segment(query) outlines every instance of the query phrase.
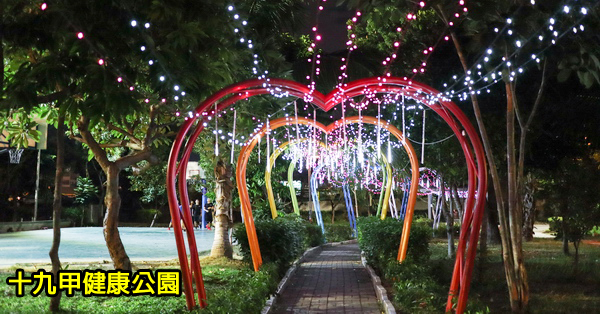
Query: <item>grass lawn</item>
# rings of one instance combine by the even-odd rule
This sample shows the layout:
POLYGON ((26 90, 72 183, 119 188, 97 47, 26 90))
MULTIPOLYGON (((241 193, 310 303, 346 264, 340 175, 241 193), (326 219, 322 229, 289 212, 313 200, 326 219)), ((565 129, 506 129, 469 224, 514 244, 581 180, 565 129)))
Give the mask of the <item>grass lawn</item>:
MULTIPOLYGON (((573 256, 565 256, 562 252, 561 242, 551 239, 535 239, 530 242, 524 242, 525 259, 531 293, 529 307, 530 313, 600 313, 600 244, 597 237, 581 243, 579 263, 575 265, 573 256)), ((510 312, 508 295, 499 245, 488 247, 488 254, 484 257, 478 252, 479 259, 475 267, 471 289, 470 298, 476 298, 489 308, 492 313, 503 313, 510 312)), ((447 287, 450 281, 453 262, 446 259, 447 249, 445 240, 436 239, 431 245, 432 255, 432 262, 437 265, 437 274, 442 283, 447 287)), ((572 245, 570 245, 571 253, 575 253, 572 245)))
MULTIPOLYGON (((218 259, 205 257, 200 260, 207 294, 208 306, 205 310, 195 310, 204 313, 259 313, 263 306, 268 295, 274 291, 279 280, 273 267, 265 265, 261 271, 256 274, 246 263, 236 260, 218 259)), ((184 295, 177 297, 132 296, 110 297, 83 297, 79 292, 72 297, 67 297, 63 294, 61 301, 61 309, 66 313, 181 313, 186 312, 186 304, 184 295)), ((41 313, 48 312, 49 298, 45 296, 33 297, 28 294, 33 286, 26 286, 26 297, 15 297, 15 286, 9 286, 6 282, 6 277, 15 277, 15 271, 0 273, 0 313, 41 313)), ((151 270, 167 268, 178 268, 178 261, 171 261, 151 264, 137 265, 151 270)), ((98 269, 97 265, 69 267, 69 270, 78 269, 98 269)), ((31 269, 26 269, 26 273, 30 273, 31 269)))

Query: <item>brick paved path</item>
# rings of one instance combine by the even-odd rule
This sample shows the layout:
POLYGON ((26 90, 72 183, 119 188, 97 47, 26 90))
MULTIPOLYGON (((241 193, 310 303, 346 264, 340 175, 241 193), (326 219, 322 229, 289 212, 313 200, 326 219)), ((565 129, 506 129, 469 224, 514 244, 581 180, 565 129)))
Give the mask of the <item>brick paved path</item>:
POLYGON ((370 277, 360 261, 360 252, 357 243, 331 246, 324 246, 322 250, 308 256, 289 280, 288 285, 278 298, 272 313, 377 313, 381 313, 377 298, 370 277))

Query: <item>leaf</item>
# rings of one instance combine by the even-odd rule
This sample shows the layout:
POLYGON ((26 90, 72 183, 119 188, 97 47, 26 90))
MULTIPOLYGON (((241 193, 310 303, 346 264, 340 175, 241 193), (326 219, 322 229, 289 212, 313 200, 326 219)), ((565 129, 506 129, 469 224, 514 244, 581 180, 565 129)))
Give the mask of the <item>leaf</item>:
POLYGON ((564 82, 568 79, 571 74, 572 70, 570 69, 562 69, 557 76, 557 80, 560 82, 564 82))

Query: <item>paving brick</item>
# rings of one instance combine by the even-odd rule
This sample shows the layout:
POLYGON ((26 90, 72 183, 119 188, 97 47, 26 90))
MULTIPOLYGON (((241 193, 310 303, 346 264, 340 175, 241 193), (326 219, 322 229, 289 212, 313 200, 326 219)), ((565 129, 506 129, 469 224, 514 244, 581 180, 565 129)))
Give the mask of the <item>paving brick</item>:
POLYGON ((289 284, 279 297, 271 313, 381 313, 373 285, 367 272, 360 262, 360 251, 356 243, 322 247, 322 251, 306 258, 304 262, 300 264, 296 272, 289 280, 289 284))

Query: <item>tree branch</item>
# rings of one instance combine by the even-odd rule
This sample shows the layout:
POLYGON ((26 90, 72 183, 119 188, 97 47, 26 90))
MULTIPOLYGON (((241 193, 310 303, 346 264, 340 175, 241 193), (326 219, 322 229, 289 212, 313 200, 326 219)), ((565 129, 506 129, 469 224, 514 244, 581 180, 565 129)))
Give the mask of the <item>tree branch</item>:
POLYGON ((89 129, 89 118, 82 115, 77 122, 77 127, 80 133, 84 143, 89 146, 93 153, 95 158, 103 169, 103 170, 107 171, 112 162, 110 162, 106 153, 94 138, 89 129))
POLYGON ((120 158, 115 161, 115 164, 119 170, 121 170, 127 167, 134 165, 143 160, 152 160, 153 162, 153 155, 151 150, 149 149, 144 149, 146 150, 139 151, 137 152, 120 158))
POLYGON ((144 139, 143 147, 149 147, 154 139, 153 135, 157 127, 156 119, 157 117, 158 108, 154 106, 151 106, 150 109, 149 121, 149 125, 144 139))
POLYGON ((140 140, 136 138, 133 134, 109 122, 106 123, 106 124, 109 130, 116 131, 128 137, 132 141, 139 145, 141 145, 142 144, 140 140))
POLYGON ((547 80, 546 69, 547 71, 547 61, 544 59, 541 82, 539 87, 537 96, 532 109, 530 113, 526 123, 521 127, 519 147, 518 175, 518 182, 520 183, 519 190, 522 186, 524 174, 524 167, 525 151, 527 135, 533 119, 539 108, 544 92, 547 80))

